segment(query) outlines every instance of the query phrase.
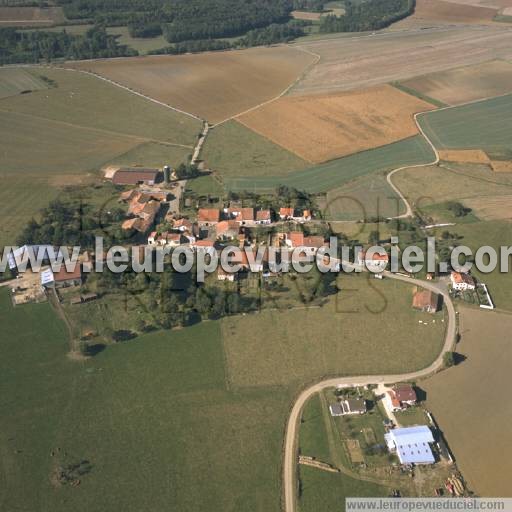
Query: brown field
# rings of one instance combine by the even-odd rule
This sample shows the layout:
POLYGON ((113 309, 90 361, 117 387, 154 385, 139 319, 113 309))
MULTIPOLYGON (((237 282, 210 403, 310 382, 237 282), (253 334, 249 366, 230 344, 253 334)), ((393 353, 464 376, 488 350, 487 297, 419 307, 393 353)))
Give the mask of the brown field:
POLYGON ((439 155, 441 160, 457 162, 466 163, 474 163, 489 164, 490 160, 488 156, 484 151, 480 150, 440 150, 439 155))
POLYGON ((414 113, 436 108, 429 104, 388 85, 361 91, 331 95, 301 97, 293 96, 286 96, 238 118, 242 124, 308 161, 317 163, 391 143, 418 134, 413 118, 414 113))
POLYGON ((493 160, 491 163, 491 167, 494 172, 512 172, 512 161, 503 161, 493 160))
POLYGON ((42 25, 50 25, 65 19, 63 14, 61 8, 55 7, 40 8, 36 7, 0 7, 0 26, 42 25))
POLYGON ((498 9, 476 5, 453 3, 448 1, 438 0, 417 0, 414 14, 393 25, 393 28, 410 28, 424 26, 429 26, 433 23, 438 24, 452 23, 467 24, 473 24, 491 23, 498 11, 498 9))
POLYGON ((512 195, 505 195, 503 196, 486 196, 470 198, 463 201, 464 205, 472 209, 474 214, 480 219, 485 221, 490 220, 512 220, 512 195))
POLYGON ((512 315, 466 308, 460 308, 460 319, 462 339, 457 351, 468 358, 460 365, 439 374, 420 384, 427 391, 427 406, 433 413, 443 432, 461 470, 472 490, 482 496, 512 496, 509 477, 512 473, 512 444, 509 438, 512 415, 512 402, 509 396, 510 368, 512 364, 512 346, 509 333, 512 329, 512 315))
POLYGON ((174 56, 157 56, 102 60, 73 63, 73 67, 92 71, 158 100, 205 119, 212 123, 217 123, 247 110, 279 95, 315 60, 314 56, 287 46, 266 48, 257 48, 245 50, 174 56))
POLYGON ((475 100, 497 96, 512 92, 512 64, 504 61, 492 61, 479 65, 469 66, 418 77, 401 83, 402 84, 423 94, 449 105, 456 105, 475 100))
POLYGON ((321 13, 313 12, 295 11, 291 11, 291 15, 294 19, 307 20, 319 20, 321 16, 321 13))
POLYGON ((409 79, 420 75, 463 66, 480 63, 499 58, 512 58, 512 32, 499 26, 490 26, 485 29, 470 26, 460 27, 450 27, 410 31, 397 31, 381 32, 374 36, 360 36, 342 37, 306 42, 300 44, 306 49, 320 55, 321 61, 308 71, 305 75, 292 89, 292 94, 315 94, 332 93, 345 90, 358 89, 389 82, 409 79))
POLYGON ((510 6, 510 0, 445 0, 451 3, 483 7, 487 7, 491 8, 498 9, 504 8, 510 6))
POLYGON ((502 13, 503 15, 508 16, 512 16, 512 7, 508 7, 506 8, 502 11, 502 13))

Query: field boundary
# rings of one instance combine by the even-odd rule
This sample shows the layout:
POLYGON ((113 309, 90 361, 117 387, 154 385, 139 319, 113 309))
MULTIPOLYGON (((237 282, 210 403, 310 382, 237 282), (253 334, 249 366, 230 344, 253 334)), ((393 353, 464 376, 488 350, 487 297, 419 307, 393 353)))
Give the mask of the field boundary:
POLYGON ((314 56, 316 60, 310 63, 294 81, 290 84, 277 96, 259 104, 248 109, 240 113, 234 115, 215 124, 210 126, 211 130, 231 120, 236 120, 237 118, 249 113, 262 107, 266 105, 274 102, 284 96, 308 73, 311 68, 315 66, 319 63, 321 59, 320 55, 299 46, 288 45, 287 46, 301 52, 314 56))

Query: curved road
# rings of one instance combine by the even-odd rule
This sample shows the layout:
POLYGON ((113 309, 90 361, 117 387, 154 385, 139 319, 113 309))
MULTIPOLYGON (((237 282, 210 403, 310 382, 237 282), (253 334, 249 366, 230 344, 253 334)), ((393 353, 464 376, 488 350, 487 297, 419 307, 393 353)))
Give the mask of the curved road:
POLYGON ((456 323, 456 311, 448 292, 440 288, 437 284, 385 272, 383 274, 388 278, 394 279, 419 286, 442 295, 448 314, 448 321, 443 348, 437 359, 427 368, 414 372, 397 375, 379 375, 355 377, 346 377, 334 378, 322 381, 302 391, 294 403, 286 428, 284 447, 283 478, 284 508, 285 512, 296 512, 296 478, 298 433, 302 409, 309 398, 316 393, 325 389, 342 385, 347 386, 363 386, 371 384, 387 384, 402 381, 416 380, 431 375, 443 367, 443 355, 452 349, 456 341, 457 328, 456 323))

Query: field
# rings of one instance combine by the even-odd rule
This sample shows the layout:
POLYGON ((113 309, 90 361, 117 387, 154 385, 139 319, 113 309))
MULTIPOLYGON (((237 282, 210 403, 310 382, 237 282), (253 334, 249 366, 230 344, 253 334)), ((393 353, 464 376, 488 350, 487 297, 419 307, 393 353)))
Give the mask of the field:
POLYGON ((413 28, 425 26, 430 26, 433 24, 479 24, 491 23, 499 9, 477 5, 463 5, 449 1, 437 0, 417 0, 415 11, 413 15, 393 25, 394 29, 400 29, 413 28))
POLYGON ((321 16, 321 13, 317 12, 297 11, 293 11, 292 10, 291 15, 294 19, 305 20, 313 20, 311 21, 319 20, 321 16))
POLYGON ((324 192, 340 187, 356 178, 373 173, 392 169, 404 165, 412 165, 428 162, 434 159, 433 152, 420 135, 396 143, 352 155, 323 164, 290 173, 284 176, 225 178, 225 184, 228 189, 236 191, 245 190, 250 190, 266 192, 274 190, 278 185, 282 184, 315 193, 324 192))
POLYGON ((12 243, 23 225, 57 194, 62 186, 88 180, 106 163, 157 165, 180 163, 190 152, 201 124, 195 120, 164 108, 90 76, 63 70, 29 68, 25 69, 11 68, 0 71, 0 90, 12 90, 12 83, 19 84, 33 76, 35 81, 40 74, 55 82, 55 87, 21 95, 5 97, 0 100, 0 139, 2 143, 2 164, 0 172, 5 184, 3 190, 4 200, 0 209, 4 217, 15 218, 2 232, 0 243, 12 243))
POLYGON ((40 26, 44 27, 66 20, 60 7, 47 7, 43 8, 35 7, 0 7, 0 27, 13 26, 40 26))
POLYGON ((444 161, 462 163, 487 164, 490 164, 490 160, 488 156, 484 151, 480 150, 439 150, 440 161, 444 161))
POLYGON ((322 208, 325 219, 332 220, 355 220, 368 219, 374 217, 393 217, 404 213, 405 209, 403 203, 386 181, 384 174, 380 173, 368 175, 357 178, 343 186, 327 192, 325 204, 322 208))
POLYGON ((473 490, 482 496, 511 496, 509 477, 512 471, 512 455, 510 443, 500 441, 508 430, 512 413, 512 404, 508 397, 508 385, 512 355, 509 332, 512 328, 512 316, 460 307, 460 316, 462 339, 457 351, 468 358, 458 366, 438 375, 420 384, 427 391, 427 406, 433 413, 443 432, 461 470, 473 490))
POLYGON ((433 167, 405 170, 394 175, 393 181, 410 201, 418 208, 449 201, 462 201, 465 205, 467 200, 478 199, 482 201, 486 198, 494 199, 503 196, 509 196, 512 192, 512 175, 493 173, 487 165, 467 164, 449 164, 439 167, 433 167))
POLYGON ((462 104, 467 102, 501 95, 512 92, 512 64, 504 61, 492 61, 487 63, 449 70, 422 76, 401 83, 403 85, 420 93, 450 105, 462 104))
POLYGON ((417 118, 427 135, 438 149, 482 149, 493 159, 506 159, 511 157, 512 153, 510 149, 512 142, 512 94, 472 104, 435 112, 430 112, 417 118))
POLYGON ((20 68, 4 68, 0 70, 0 100, 7 97, 17 95, 23 92, 41 90, 48 88, 48 84, 42 80, 38 74, 29 70, 20 68))
POLYGON ((479 219, 487 221, 488 220, 512 220, 512 195, 504 195, 502 196, 492 196, 476 197, 464 200, 464 205, 472 209, 479 219))
POLYGON ((466 26, 462 27, 430 28, 423 30, 379 32, 375 35, 323 38, 319 40, 304 41, 301 45, 305 49, 320 55, 321 59, 292 90, 292 94, 320 94, 364 88, 394 81, 404 80, 429 73, 472 64, 480 63, 494 59, 512 57, 512 33, 501 28, 487 27, 485 31, 477 27, 466 26), (404 58, 404 48, 407 48, 407 58, 404 58))
POLYGON ((285 175, 293 171, 305 168, 308 164, 297 156, 264 138, 235 121, 230 121, 211 130, 203 149, 201 156, 210 168, 218 173, 224 178, 237 178, 241 176, 254 177, 271 177, 285 175))
POLYGON ((160 49, 170 45, 169 44, 163 35, 157 37, 147 38, 135 38, 130 35, 127 27, 109 27, 106 29, 108 34, 119 36, 117 40, 120 44, 128 46, 136 50, 141 54, 146 54, 150 51, 160 49))
POLYGON ((218 123, 275 97, 287 88, 315 59, 312 55, 286 46, 269 48, 259 48, 237 51, 206 53, 194 55, 162 56, 93 61, 74 63, 73 67, 92 71, 168 104, 206 119, 212 123, 218 123))
POLYGON ((244 125, 304 159, 313 163, 318 163, 391 143, 418 134, 413 118, 414 113, 431 110, 434 106, 387 85, 362 91, 325 96, 284 97, 238 118, 244 125))
POLYGON ((267 311, 241 318, 227 318, 222 321, 222 328, 229 382, 234 389, 284 385, 291 382, 299 385, 327 375, 357 375, 376 372, 378 366, 384 373, 401 372, 406 368, 424 368, 434 360, 443 342, 442 322, 426 327, 418 323, 418 319, 427 319, 428 315, 415 312, 411 309, 409 288, 397 282, 370 280, 365 276, 352 276, 339 279, 342 291, 321 308, 316 307, 287 310, 267 311), (381 337, 379 333, 384 321, 386 326, 386 335, 381 337), (391 352, 396 355, 392 358, 384 357, 391 352), (386 322, 386 318, 394 318, 394 323, 386 322))

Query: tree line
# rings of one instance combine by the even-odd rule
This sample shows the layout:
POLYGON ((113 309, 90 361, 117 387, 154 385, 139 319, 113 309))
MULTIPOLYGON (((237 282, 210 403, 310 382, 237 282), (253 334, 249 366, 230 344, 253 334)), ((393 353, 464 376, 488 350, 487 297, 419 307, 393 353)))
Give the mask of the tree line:
POLYGON ((362 2, 351 0, 345 1, 345 14, 339 17, 332 15, 321 18, 320 28, 320 32, 328 33, 333 32, 354 32, 378 30, 386 27, 412 14, 415 8, 415 0, 369 0, 362 2))
POLYGON ((87 31, 84 35, 71 35, 64 30, 60 32, 39 31, 21 32, 12 27, 0 28, 0 65, 19 63, 34 63, 42 60, 49 61, 59 58, 74 60, 97 58, 120 57, 138 55, 136 51, 118 43, 116 37, 107 34, 105 28, 96 26, 87 31))

